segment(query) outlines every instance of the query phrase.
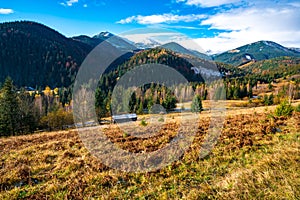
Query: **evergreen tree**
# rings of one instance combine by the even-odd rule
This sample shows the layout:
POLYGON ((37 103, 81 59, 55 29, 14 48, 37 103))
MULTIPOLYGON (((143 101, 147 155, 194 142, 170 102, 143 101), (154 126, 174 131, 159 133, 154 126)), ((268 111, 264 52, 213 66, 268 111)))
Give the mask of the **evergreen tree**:
POLYGON ((252 86, 251 85, 249 86, 248 97, 250 98, 254 97, 253 96, 252 86))
POLYGON ((15 135, 19 130, 19 104, 17 98, 16 92, 14 89, 14 87, 12 79, 8 77, 6 79, 2 89, 1 88, 0 107, 0 135, 2 136, 15 135))
POLYGON ((195 113, 199 112, 199 113, 201 112, 203 107, 202 108, 202 104, 201 97, 199 95, 195 95, 192 102, 191 109, 192 112, 197 112, 195 113))
POLYGON ((136 94, 134 91, 131 95, 129 102, 129 109, 130 113, 134 113, 136 110, 136 105, 137 101, 136 94))
POLYGON ((235 100, 240 98, 240 89, 239 85, 235 85, 237 86, 234 86, 233 95, 233 97, 235 100))
POLYGON ((103 91, 99 88, 97 88, 95 94, 95 100, 96 98, 95 105, 96 113, 99 121, 100 121, 102 117, 106 116, 106 115, 108 111, 107 106, 107 102, 110 97, 111 96, 106 95, 104 91, 103 91))
POLYGON ((263 101, 264 105, 268 106, 269 105, 270 105, 269 99, 268 95, 265 94, 263 97, 263 101))
POLYGON ((166 99, 163 101, 162 106, 167 110, 173 109, 176 108, 176 101, 177 101, 175 97, 173 95, 169 94, 167 94, 166 99))
POLYGON ((137 114, 143 114, 143 103, 140 98, 138 101, 139 102, 137 112, 137 114))
POLYGON ((147 107, 149 113, 151 109, 151 108, 154 104, 152 97, 150 97, 147 102, 147 107))
POLYGON ((274 97, 273 93, 271 93, 268 100, 269 101, 269 105, 273 105, 274 103, 274 97))

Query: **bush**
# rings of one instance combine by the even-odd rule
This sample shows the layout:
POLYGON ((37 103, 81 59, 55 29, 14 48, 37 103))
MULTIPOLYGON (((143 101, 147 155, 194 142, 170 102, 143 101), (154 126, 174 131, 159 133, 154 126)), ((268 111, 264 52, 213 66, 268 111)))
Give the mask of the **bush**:
POLYGON ((148 124, 144 119, 140 121, 142 122, 140 124, 143 126, 147 126, 148 124))
POLYGON ((298 104, 295 108, 296 113, 297 112, 300 112, 300 104, 298 104))
POLYGON ((158 120, 158 122, 164 122, 164 118, 162 117, 161 116, 158 120))
POLYGON ((285 100, 286 101, 284 101, 277 106, 275 110, 275 115, 278 116, 291 116, 294 109, 292 105, 285 100))
POLYGON ((54 130, 62 130, 66 127, 64 126, 72 125, 74 124, 73 115, 71 112, 67 112, 60 108, 59 110, 48 113, 48 115, 41 118, 40 123, 40 124, 42 128, 46 128, 51 131, 54 130))

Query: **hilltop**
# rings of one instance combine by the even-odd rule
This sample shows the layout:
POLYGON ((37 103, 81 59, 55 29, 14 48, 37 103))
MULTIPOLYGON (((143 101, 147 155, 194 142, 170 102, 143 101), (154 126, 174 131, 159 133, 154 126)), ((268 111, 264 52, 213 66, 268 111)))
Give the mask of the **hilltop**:
POLYGON ((49 85, 53 87, 62 86, 69 86, 73 81, 82 61, 92 49, 89 45, 67 38, 56 31, 48 27, 38 23, 26 21, 20 21, 22 22, 0 23, 0 68, 2 69, 0 75, 0 82, 3 82, 6 77, 10 76, 18 86, 30 86, 32 87, 49 85))
POLYGON ((284 47, 281 45, 271 41, 259 41, 254 43, 253 43, 242 46, 214 56, 213 59, 216 61, 234 65, 236 66, 244 64, 251 61, 257 61, 266 60, 278 57, 286 56, 293 57, 300 57, 300 53, 298 51, 284 47))

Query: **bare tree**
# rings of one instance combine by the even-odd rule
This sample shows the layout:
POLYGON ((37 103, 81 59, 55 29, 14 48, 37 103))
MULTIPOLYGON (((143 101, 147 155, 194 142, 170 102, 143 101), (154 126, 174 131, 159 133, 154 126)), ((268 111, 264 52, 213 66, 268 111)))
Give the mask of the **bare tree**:
POLYGON ((289 83, 288 95, 289 103, 290 105, 294 97, 294 85, 291 83, 289 83))
POLYGON ((84 126, 85 126, 87 122, 95 119, 95 99, 94 92, 88 88, 84 86, 81 86, 79 90, 77 90, 73 96, 74 106, 74 111, 73 109, 75 122, 81 122, 83 127, 84 126))

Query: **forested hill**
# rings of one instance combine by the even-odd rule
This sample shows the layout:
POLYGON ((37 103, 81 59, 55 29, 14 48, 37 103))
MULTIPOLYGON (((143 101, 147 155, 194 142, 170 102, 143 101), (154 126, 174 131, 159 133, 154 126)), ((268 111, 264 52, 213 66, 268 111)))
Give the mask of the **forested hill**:
POLYGON ((33 87, 40 86, 44 87, 44 86, 48 85, 52 87, 69 86, 75 77, 77 71, 83 60, 92 49, 90 45, 68 38, 67 38, 56 31, 50 28, 38 23, 26 21, 19 22, 1 23, 0 26, 0 67, 1 71, 0 76, 0 82, 3 82, 8 75, 14 80, 14 83, 18 86, 29 86, 33 87))
MULTIPOLYGON (((105 32, 94 37, 82 36, 68 38, 48 27, 38 23, 27 21, 18 22, 0 23, 0 83, 4 81, 7 76, 11 77, 15 85, 19 87, 26 86, 35 88, 49 86, 52 88, 57 87, 67 87, 71 85, 82 62, 91 50, 97 45, 106 39, 103 35, 110 37, 113 35, 105 32)), ((132 64, 142 64, 147 63, 151 60, 152 63, 170 64, 184 75, 189 81, 202 81, 200 74, 195 73, 190 64, 172 51, 163 51, 156 49, 148 55, 148 51, 138 53, 126 64, 120 66, 121 71, 125 72, 130 68, 132 64), (133 61, 138 61, 138 63, 133 63, 133 61)), ((135 47, 119 37, 115 37, 112 41, 112 45, 120 49, 135 49, 135 47)), ((128 60, 134 54, 128 55, 127 54, 115 63, 116 66, 110 66, 110 70, 118 68, 117 65, 121 64, 128 60)))
POLYGON ((253 61, 261 61, 284 56, 295 57, 300 57, 300 53, 298 51, 291 49, 285 47, 281 45, 271 41, 260 41, 245 45, 229 51, 214 56, 214 60, 216 61, 234 65, 236 66, 244 64, 253 61))
MULTIPOLYGON (((116 61, 106 72, 113 71, 118 68, 116 75, 107 75, 108 79, 113 79, 125 72, 135 65, 150 63, 157 63, 169 65, 179 71, 190 81, 194 82, 203 81, 201 76, 205 72, 210 74, 209 70, 202 70, 201 72, 191 65, 184 57, 191 56, 197 59, 201 60, 199 64, 203 67, 203 56, 190 51, 175 43, 171 43, 161 46, 163 48, 148 50, 136 50, 135 46, 120 37, 111 37, 115 35, 108 32, 102 32, 94 37, 80 36, 69 38, 46 26, 35 22, 25 21, 16 22, 0 23, 0 85, 3 83, 6 77, 10 76, 17 87, 27 86, 32 88, 50 86, 51 88, 60 87, 68 87, 73 83, 80 65, 92 49, 107 38, 111 38, 111 44, 121 50, 133 50, 116 61)), ((249 73, 255 72, 262 67, 254 63, 262 59, 264 73, 270 73, 278 68, 278 66, 264 60, 281 56, 291 56, 297 59, 300 55, 296 50, 292 50, 270 41, 260 41, 214 56, 214 61, 218 61, 217 66, 223 75, 234 77, 239 76, 243 76, 245 70, 249 73), (232 67, 239 65, 239 67, 232 67)), ((298 71, 293 70, 293 74, 298 73, 298 71)), ((299 66, 292 65, 296 68, 299 66)), ((283 65, 288 65, 284 62, 283 65)))

